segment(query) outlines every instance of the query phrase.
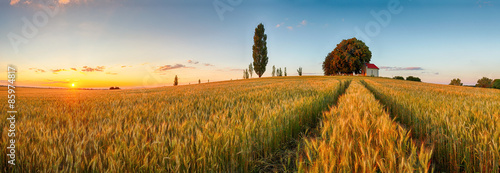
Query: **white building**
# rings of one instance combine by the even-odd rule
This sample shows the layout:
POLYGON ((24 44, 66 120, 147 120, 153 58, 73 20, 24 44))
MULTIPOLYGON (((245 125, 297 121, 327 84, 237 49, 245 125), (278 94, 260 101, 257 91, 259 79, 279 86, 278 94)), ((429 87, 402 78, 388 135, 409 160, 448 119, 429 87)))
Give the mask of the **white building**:
POLYGON ((374 64, 366 63, 363 67, 362 71, 362 75, 367 76, 371 76, 378 77, 379 75, 379 68, 374 64))

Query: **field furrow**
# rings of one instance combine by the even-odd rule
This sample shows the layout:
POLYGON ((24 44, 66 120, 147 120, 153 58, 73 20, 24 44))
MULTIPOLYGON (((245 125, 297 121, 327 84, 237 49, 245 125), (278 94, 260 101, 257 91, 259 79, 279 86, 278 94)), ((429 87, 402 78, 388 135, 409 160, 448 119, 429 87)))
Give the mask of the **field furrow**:
POLYGON ((384 111, 383 107, 368 90, 361 85, 359 81, 353 81, 347 90, 345 95, 339 97, 338 106, 332 107, 330 111, 324 113, 321 124, 319 137, 315 138, 306 138, 303 142, 302 148, 299 152, 298 169, 299 172, 410 172, 428 172, 432 150, 417 145, 411 140, 409 132, 400 126, 390 118, 389 114, 384 111))

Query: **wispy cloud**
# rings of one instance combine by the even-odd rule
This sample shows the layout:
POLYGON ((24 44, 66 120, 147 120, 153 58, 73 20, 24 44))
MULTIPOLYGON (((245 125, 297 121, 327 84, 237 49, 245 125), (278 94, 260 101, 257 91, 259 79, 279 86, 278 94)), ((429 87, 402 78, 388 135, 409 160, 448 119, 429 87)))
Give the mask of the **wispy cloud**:
POLYGON ((186 68, 186 66, 182 64, 176 64, 174 65, 166 65, 158 67, 155 71, 157 72, 161 72, 175 69, 182 68, 186 68))
POLYGON ((68 71, 65 69, 51 69, 50 71, 55 74, 57 74, 59 72, 64 71, 68 71))
POLYGON ((14 5, 18 3, 19 3, 20 0, 11 0, 10 5, 14 5))
POLYGON ((308 24, 307 20, 303 20, 295 27, 302 27, 307 25, 308 24))
POLYGON ((84 67, 80 70, 83 72, 95 72, 93 71, 99 72, 103 72, 105 68, 105 66, 98 66, 95 68, 90 67, 86 66, 82 66, 84 67))
POLYGON ((29 68, 29 70, 32 70, 37 73, 42 73, 47 72, 45 70, 36 68, 29 68))
POLYGON ((49 4, 56 5, 66 5, 71 3, 72 4, 87 4, 91 2, 93 2, 93 0, 10 0, 10 5, 14 6, 15 5, 30 5, 32 4, 37 6, 40 5, 45 5, 49 4))
MULTIPOLYGON (((198 61, 192 60, 190 60, 186 61, 190 64, 203 64, 203 66, 215 66, 215 65, 208 63, 203 63, 198 61)), ((194 70, 194 67, 184 67, 187 68, 193 68, 194 70)))
POLYGON ((439 75, 439 72, 420 72, 423 74, 428 74, 435 75, 439 75))
POLYGON ((282 22, 278 24, 274 27, 278 28, 284 25, 284 22, 282 22))
MULTIPOLYGON (((308 22, 307 20, 303 20, 298 24, 295 26, 298 27, 296 28, 305 26, 309 23, 308 22)), ((286 24, 283 22, 282 22, 278 24, 274 27, 278 28, 282 27, 286 24)), ((286 26, 286 29, 291 30, 295 29, 294 28, 293 26, 286 26)), ((288 20, 288 19, 289 18, 285 19, 288 20)), ((289 23, 288 25, 290 25, 289 23)))
POLYGON ((307 25, 307 21, 305 20, 303 20, 300 24, 303 26, 307 25))
POLYGON ((70 3, 70 0, 59 0, 57 1, 61 4, 66 4, 70 3))
POLYGON ((198 61, 188 60, 187 62, 191 64, 198 64, 199 62, 198 61))
POLYGON ((385 69, 387 71, 405 71, 420 70, 425 70, 421 67, 395 67, 383 66, 379 68, 381 69, 385 69))

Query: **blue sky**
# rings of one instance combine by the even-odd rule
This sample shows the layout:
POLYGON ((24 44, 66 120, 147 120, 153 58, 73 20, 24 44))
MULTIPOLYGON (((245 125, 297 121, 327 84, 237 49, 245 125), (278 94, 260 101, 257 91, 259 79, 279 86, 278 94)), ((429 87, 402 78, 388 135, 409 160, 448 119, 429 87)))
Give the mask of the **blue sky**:
MULTIPOLYGON (((182 84, 196 83, 198 79, 216 81, 242 78, 242 72, 252 61, 252 49, 254 29, 260 22, 265 25, 268 40, 269 62, 264 76, 271 76, 271 66, 286 67, 289 74, 296 75, 296 69, 302 66, 306 75, 322 75, 321 65, 325 57, 341 40, 356 37, 366 42, 372 52, 372 62, 381 68, 380 75, 390 77, 397 75, 405 76, 412 75, 420 77, 424 82, 448 84, 452 78, 460 78, 464 84, 474 84, 480 77, 500 78, 500 1, 433 1, 403 0, 399 1, 335 0, 307 1, 303 0, 271 1, 240 1, 204 0, 143 1, 41 0, 13 0, 0 3, 0 64, 15 64, 18 69, 20 84, 36 86, 68 86, 74 83, 80 87, 103 87, 114 85, 133 87, 171 85, 175 75, 179 75, 182 84), (27 21, 31 22, 38 31, 29 38, 22 33, 27 21), (26 38, 26 42, 13 46, 12 34, 26 38), (58 10, 52 17, 46 10, 58 10), (390 19, 385 15, 377 16, 372 14, 390 14, 390 19), (216 9, 227 10, 222 13, 216 9)), ((0 69, 5 77, 6 65, 1 65, 0 69)))

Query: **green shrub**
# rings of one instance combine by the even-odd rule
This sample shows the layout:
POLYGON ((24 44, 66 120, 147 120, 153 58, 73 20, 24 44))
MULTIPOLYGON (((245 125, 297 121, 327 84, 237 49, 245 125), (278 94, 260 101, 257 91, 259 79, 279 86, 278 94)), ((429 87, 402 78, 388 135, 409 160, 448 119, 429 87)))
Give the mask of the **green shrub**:
POLYGON ((393 79, 405 80, 405 78, 401 76, 394 76, 393 79))
POLYGON ((409 81, 414 81, 421 82, 421 79, 417 77, 409 76, 405 79, 409 81))
POLYGON ((493 82, 493 86, 491 87, 498 89, 500 89, 500 79, 495 79, 493 82))

